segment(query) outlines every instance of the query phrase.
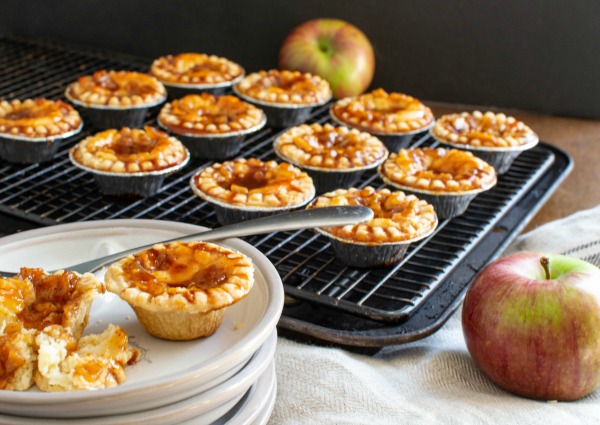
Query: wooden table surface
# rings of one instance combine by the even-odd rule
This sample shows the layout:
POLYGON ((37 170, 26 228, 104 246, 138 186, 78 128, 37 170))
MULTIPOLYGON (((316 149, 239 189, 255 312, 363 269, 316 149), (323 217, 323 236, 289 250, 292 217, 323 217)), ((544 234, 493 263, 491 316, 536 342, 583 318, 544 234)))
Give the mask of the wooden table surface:
POLYGON ((536 131, 542 141, 560 148, 573 158, 574 166, 571 172, 546 203, 534 217, 523 231, 528 231, 540 225, 569 215, 578 211, 594 207, 600 204, 600 120, 594 120, 543 115, 510 110, 460 105, 451 105, 424 101, 427 105, 431 107, 436 117, 447 113, 478 110, 484 111, 488 110, 501 111, 522 121, 536 131))

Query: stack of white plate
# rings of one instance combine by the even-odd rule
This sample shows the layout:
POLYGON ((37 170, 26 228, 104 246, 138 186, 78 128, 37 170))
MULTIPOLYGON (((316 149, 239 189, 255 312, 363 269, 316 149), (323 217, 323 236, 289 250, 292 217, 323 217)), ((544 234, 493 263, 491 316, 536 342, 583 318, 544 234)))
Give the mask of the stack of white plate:
MULTIPOLYGON (((237 239, 228 239, 221 244, 250 256, 255 266, 255 284, 248 296, 226 310, 223 321, 217 332, 210 337, 194 341, 174 342, 161 340, 148 335, 139 324, 129 305, 113 294, 104 294, 94 301, 86 334, 102 332, 110 322, 119 325, 130 335, 130 344, 139 349, 141 356, 137 364, 126 368, 127 380, 120 386, 101 390, 60 393, 43 393, 34 388, 24 392, 0 391, 0 424, 70 424, 101 425, 126 424, 163 425, 184 423, 197 425, 214 423, 234 425, 266 423, 272 411, 276 394, 274 355, 276 344, 276 325, 283 307, 283 287, 277 272, 267 258, 249 244, 237 239)), ((48 270, 57 269, 121 250, 204 230, 200 227, 181 223, 146 220, 112 220, 61 225, 24 232, 0 239, 0 270, 17 272, 20 267, 42 267, 48 270)))

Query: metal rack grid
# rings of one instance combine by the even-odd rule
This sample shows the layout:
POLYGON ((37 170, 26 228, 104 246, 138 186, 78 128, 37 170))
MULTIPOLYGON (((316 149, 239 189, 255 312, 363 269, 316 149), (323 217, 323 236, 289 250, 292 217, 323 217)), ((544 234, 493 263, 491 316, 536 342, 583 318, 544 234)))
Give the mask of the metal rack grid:
MULTIPOLYGON (((286 293, 292 298, 326 306, 373 320, 398 322, 412 315, 429 295, 468 255, 479 239, 494 229, 495 223, 526 193, 554 162, 554 153, 542 145, 520 155, 507 174, 501 176, 495 188, 478 196, 463 216, 441 222, 435 233, 423 241, 410 247, 404 259, 395 266, 376 269, 349 268, 336 260, 327 240, 311 231, 281 232, 246 239, 265 254, 275 265, 283 280, 286 293)), ((142 199, 122 199, 106 197, 99 193, 91 176, 71 166, 66 151, 78 140, 97 131, 92 126, 86 126, 83 133, 66 142, 50 162, 25 166, 5 164, 0 166, 0 211, 44 225, 93 220, 107 220, 121 218, 138 218, 181 221, 211 227, 218 225, 212 208, 193 194, 189 187, 189 179, 196 169, 210 163, 195 159, 182 171, 167 178, 163 187, 157 195, 142 199)), ((133 58, 14 38, 0 38, 0 96, 5 99, 34 97, 63 98, 64 87, 79 76, 88 74, 98 69, 127 69, 144 71, 149 64, 133 58)), ((271 143, 281 130, 266 128, 244 141, 241 156, 275 159, 271 143)), ((364 175, 358 186, 384 187, 383 183, 375 173, 364 175)), ((316 110, 308 122, 328 122, 328 111, 326 106, 316 110)), ((426 135, 414 145, 436 145, 426 135)), ((147 124, 155 124, 156 110, 148 114, 147 124)))

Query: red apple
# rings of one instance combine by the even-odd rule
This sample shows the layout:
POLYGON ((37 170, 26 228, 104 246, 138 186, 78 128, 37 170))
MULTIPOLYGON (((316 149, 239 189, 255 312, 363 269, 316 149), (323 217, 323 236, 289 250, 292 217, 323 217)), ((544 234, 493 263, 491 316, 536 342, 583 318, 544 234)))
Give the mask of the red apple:
POLYGON ((334 98, 339 98, 359 95, 368 88, 373 78, 375 62, 372 45, 363 32, 351 24, 338 19, 315 19, 302 24, 294 29, 283 42, 279 54, 279 65, 280 69, 297 70, 318 75, 328 81, 332 89, 334 98))
POLYGON ((525 397, 546 400, 576 400, 589 394, 600 386, 600 269, 584 261, 560 255, 548 255, 532 252, 520 252, 494 261, 480 272, 468 290, 464 302, 462 316, 462 326, 468 349, 476 364, 495 382, 506 390, 525 397))

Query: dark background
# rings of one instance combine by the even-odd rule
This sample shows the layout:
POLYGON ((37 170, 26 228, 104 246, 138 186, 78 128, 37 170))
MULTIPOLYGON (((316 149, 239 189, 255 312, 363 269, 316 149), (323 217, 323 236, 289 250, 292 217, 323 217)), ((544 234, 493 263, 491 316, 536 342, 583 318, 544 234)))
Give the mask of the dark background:
POLYGON ((293 27, 311 18, 329 17, 347 20, 363 30, 373 43, 376 54, 376 73, 372 86, 407 93, 424 100, 489 106, 579 117, 600 117, 600 85, 597 81, 600 70, 600 2, 591 0, 564 1, 554 0, 423 1, 389 0, 311 0, 305 1, 259 0, 238 1, 230 0, 79 0, 0 0, 0 33, 38 37, 113 50, 147 58, 148 62, 159 55, 189 51, 217 54, 239 62, 249 72, 276 67, 278 51, 282 41, 293 27))

